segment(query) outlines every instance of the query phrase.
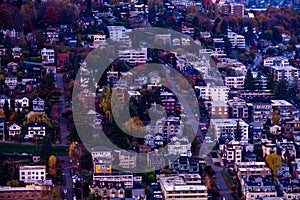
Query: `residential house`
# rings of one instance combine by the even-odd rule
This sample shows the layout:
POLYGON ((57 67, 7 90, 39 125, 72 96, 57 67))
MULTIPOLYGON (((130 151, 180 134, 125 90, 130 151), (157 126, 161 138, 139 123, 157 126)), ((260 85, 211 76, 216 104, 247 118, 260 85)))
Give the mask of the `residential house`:
POLYGON ((22 49, 23 48, 16 46, 11 49, 12 51, 12 55, 14 59, 19 59, 22 55, 22 49))
POLYGON ((33 107, 33 111, 36 112, 42 112, 44 111, 45 101, 39 97, 36 98, 32 100, 33 107))
POLYGON ((5 77, 5 83, 9 88, 10 90, 14 90, 16 87, 18 83, 18 77, 16 76, 7 76, 9 77, 5 77))
POLYGON ((11 62, 7 64, 7 69, 9 73, 17 73, 20 67, 18 64, 19 63, 11 62))
POLYGON ((39 181, 44 181, 46 178, 46 166, 44 165, 38 165, 34 166, 20 166, 19 169, 19 180, 22 181, 32 181, 30 180, 39 181))
POLYGON ((68 63, 70 62, 70 54, 68 53, 57 53, 57 65, 62 66, 63 66, 68 63))
POLYGON ((28 97, 23 95, 16 95, 15 98, 15 111, 23 111, 28 108, 29 108, 29 101, 30 101, 28 97))
POLYGON ((38 122, 31 122, 27 124, 27 126, 28 130, 26 135, 25 136, 25 137, 30 138, 38 137, 42 137, 46 136, 46 124, 42 122, 36 123, 38 122))
POLYGON ((21 135, 22 131, 22 126, 18 124, 15 122, 9 122, 11 123, 7 124, 7 128, 9 137, 13 137, 21 135))
POLYGON ((291 65, 289 64, 289 60, 285 57, 279 56, 275 56, 277 57, 268 57, 263 60, 263 63, 264 67, 278 66, 282 66, 282 67, 291 65))
POLYGON ((290 66, 270 66, 270 71, 272 75, 274 80, 278 81, 283 80, 292 80, 296 77, 297 79, 299 76, 300 71, 299 69, 289 65, 290 66))
POLYGON ((54 49, 49 49, 43 48, 41 51, 42 64, 43 63, 49 63, 54 64, 55 62, 55 53, 54 49))
POLYGON ((9 108, 11 108, 10 102, 11 104, 11 98, 10 97, 5 95, 1 95, 0 98, 0 108, 3 108, 6 101, 8 102, 9 108))

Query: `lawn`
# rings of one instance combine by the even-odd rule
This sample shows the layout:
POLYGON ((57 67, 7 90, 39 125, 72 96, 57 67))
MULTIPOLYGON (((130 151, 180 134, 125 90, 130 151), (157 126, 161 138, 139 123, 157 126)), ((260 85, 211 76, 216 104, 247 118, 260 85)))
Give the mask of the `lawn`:
MULTIPOLYGON (((8 143, 4 143, 0 142, 0 150, 1 152, 10 153, 26 153, 30 154, 34 151, 40 151, 41 147, 41 145, 31 144, 24 144, 8 143)), ((54 155, 61 156, 67 156, 68 154, 68 146, 52 146, 52 151, 54 155)))

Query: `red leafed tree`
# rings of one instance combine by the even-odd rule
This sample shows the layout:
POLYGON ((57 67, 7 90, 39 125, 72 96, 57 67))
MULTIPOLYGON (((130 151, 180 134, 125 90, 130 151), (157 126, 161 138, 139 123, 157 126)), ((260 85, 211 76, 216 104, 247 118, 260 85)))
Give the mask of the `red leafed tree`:
POLYGON ((3 29, 12 28, 12 16, 10 12, 5 4, 1 4, 3 5, 0 5, 0 29, 3 29))
POLYGON ((49 25, 57 24, 60 23, 61 19, 61 11, 58 7, 54 6, 49 6, 48 8, 47 6, 45 13, 43 17, 43 20, 44 24, 49 25))

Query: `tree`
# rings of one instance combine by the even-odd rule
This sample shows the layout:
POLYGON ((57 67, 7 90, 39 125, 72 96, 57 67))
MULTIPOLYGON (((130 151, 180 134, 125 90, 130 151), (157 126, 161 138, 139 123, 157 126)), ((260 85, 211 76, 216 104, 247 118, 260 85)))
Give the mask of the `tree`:
POLYGON ((239 119, 237 122, 236 129, 234 135, 235 140, 237 141, 241 141, 242 137, 242 130, 241 129, 239 119))
POLYGON ((6 120, 9 120, 10 116, 10 112, 8 100, 5 100, 4 107, 3 108, 5 116, 6 116, 6 120))
POLYGON ((48 160, 48 164, 49 168, 51 168, 55 166, 56 164, 57 158, 53 155, 51 155, 48 160))
POLYGON ((261 90, 262 88, 262 79, 260 71, 259 73, 258 71, 257 76, 255 80, 255 87, 257 90, 261 90))
POLYGON ((272 171, 273 175, 273 181, 276 182, 276 178, 278 173, 278 169, 280 169, 282 165, 282 160, 280 156, 276 153, 272 153, 270 154, 266 157, 266 161, 269 167, 272 171))
POLYGON ((45 161, 46 162, 47 162, 49 158, 52 154, 52 150, 51 139, 47 136, 46 136, 43 141, 42 143, 41 152, 40 151, 41 155, 41 160, 45 161))
POLYGON ((155 176, 152 174, 151 173, 148 177, 149 184, 150 183, 156 182, 155 181, 155 176))
POLYGON ((41 123, 41 122, 46 124, 47 129, 49 130, 53 128, 53 126, 50 120, 45 112, 35 112, 31 114, 26 120, 23 124, 26 125, 29 123, 41 123))
POLYGON ((280 120, 280 117, 278 109, 275 109, 273 112, 272 119, 272 123, 276 125, 278 125, 280 120))
POLYGON ((128 120, 123 124, 124 130, 124 131, 130 135, 134 136, 143 134, 145 130, 145 128, 143 122, 138 118, 140 117, 132 117, 132 118, 128 120))
POLYGON ((12 28, 13 23, 13 19, 11 13, 7 7, 7 5, 5 4, 1 4, 0 7, 0 19, 1 17, 0 24, 0 28, 1 30, 8 29, 12 28))
POLYGON ((246 75, 244 83, 244 89, 247 90, 253 90, 254 88, 254 79, 252 73, 250 69, 248 69, 246 75))
POLYGON ((49 25, 57 24, 60 23, 61 19, 61 11, 59 7, 53 6, 49 6, 47 7, 46 8, 45 13, 43 17, 43 20, 44 24, 49 25))
POLYGON ((287 81, 285 80, 280 80, 276 86, 274 90, 274 95, 275 99, 283 99, 285 100, 289 98, 288 91, 287 81))

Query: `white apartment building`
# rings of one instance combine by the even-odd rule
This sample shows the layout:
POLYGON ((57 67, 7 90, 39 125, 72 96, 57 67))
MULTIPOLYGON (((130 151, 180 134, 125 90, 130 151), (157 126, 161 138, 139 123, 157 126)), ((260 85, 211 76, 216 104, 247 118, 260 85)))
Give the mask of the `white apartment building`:
POLYGON ((239 163, 235 163, 235 170, 240 180, 247 177, 248 178, 251 176, 257 176, 262 177, 271 176, 272 174, 272 173, 271 169, 267 166, 266 162, 241 162, 239 163))
POLYGON ((118 153, 119 161, 119 166, 126 169, 134 169, 136 167, 137 159, 137 153, 135 152, 123 150, 119 150, 121 151, 115 151, 118 153))
POLYGON ((244 87, 245 76, 226 76, 224 80, 225 84, 225 86, 226 86, 230 88, 243 89, 244 87))
POLYGON ((234 134, 236 130, 237 125, 239 122, 240 129, 242 133, 242 136, 241 143, 248 143, 248 129, 249 125, 241 119, 211 119, 211 123, 212 131, 215 133, 211 133, 218 139, 220 137, 232 139, 234 139, 234 134))
POLYGON ((278 81, 281 80, 285 80, 289 79, 293 80, 294 77, 299 77, 300 70, 299 69, 289 65, 285 66, 270 66, 270 71, 272 75, 274 80, 278 81))
POLYGON ((231 42, 233 48, 236 47, 240 49, 244 49, 246 45, 245 44, 245 37, 242 35, 238 35, 237 33, 229 31, 228 34, 229 41, 231 42))
POLYGON ((172 137, 171 141, 168 145, 168 154, 176 155, 187 156, 189 153, 191 149, 191 144, 188 139, 184 137, 183 138, 175 137, 177 136, 173 137, 172 137))
POLYGON ((200 180, 200 176, 195 174, 194 180, 198 178, 197 184, 188 182, 185 176, 175 175, 167 176, 163 174, 158 176, 159 181, 162 193, 165 200, 179 200, 183 199, 192 200, 207 200, 208 197, 207 190, 206 186, 199 183, 200 180))
POLYGON ((130 47, 131 45, 131 40, 129 36, 129 35, 132 30, 133 29, 127 29, 123 26, 108 26, 109 35, 111 40, 122 43, 125 45, 127 44, 127 47, 130 47))
POLYGON ((42 62, 45 63, 55 63, 55 53, 54 49, 48 49, 44 48, 41 50, 41 54, 42 62))
POLYGON ((119 53, 119 60, 121 60, 127 62, 131 65, 135 65, 148 63, 147 62, 147 48, 142 48, 140 49, 136 49, 138 50, 133 49, 129 50, 120 50, 119 53))
POLYGON ((278 56, 274 57, 269 57, 264 59, 263 64, 265 67, 276 66, 289 66, 289 62, 287 58, 282 56, 278 56))
POLYGON ((228 164, 240 163, 242 160, 242 145, 241 147, 238 141, 232 141, 225 145, 221 147, 224 148, 220 150, 223 152, 222 159, 228 164))
POLYGON ((212 86, 209 84, 206 85, 208 86, 195 86, 195 89, 197 89, 200 91, 200 95, 203 99, 207 100, 216 101, 226 101, 228 100, 228 96, 229 88, 226 86, 212 86))
POLYGON ((46 166, 44 165, 40 165, 42 166, 20 166, 19 171, 19 180, 22 181, 44 181, 46 178, 46 166))
POLYGON ((133 175, 131 174, 125 174, 120 173, 122 174, 109 174, 103 175, 105 174, 94 175, 93 180, 99 181, 106 184, 109 183, 113 184, 116 183, 122 183, 124 184, 124 188, 127 189, 133 188, 133 175))

